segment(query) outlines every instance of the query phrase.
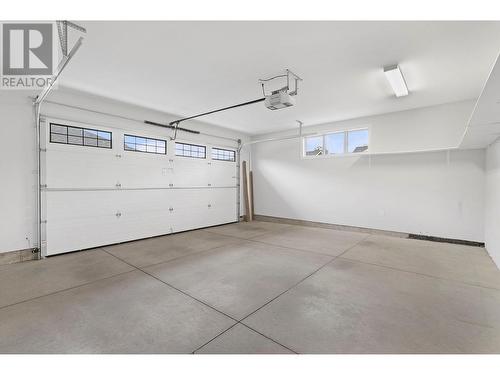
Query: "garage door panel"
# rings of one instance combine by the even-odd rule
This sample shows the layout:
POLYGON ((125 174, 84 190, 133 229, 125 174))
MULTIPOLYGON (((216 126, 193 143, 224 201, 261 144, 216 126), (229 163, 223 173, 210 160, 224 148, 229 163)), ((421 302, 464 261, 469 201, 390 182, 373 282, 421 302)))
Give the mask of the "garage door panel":
POLYGON ((202 187, 209 186, 209 173, 207 160, 182 157, 176 157, 174 162, 173 175, 173 183, 175 187, 202 187))
POLYGON ((67 188, 105 188, 114 187, 119 179, 117 171, 118 167, 118 159, 112 151, 107 149, 92 149, 88 150, 78 146, 60 145, 56 145, 63 148, 48 148, 45 157, 47 167, 45 171, 45 182, 48 187, 67 188))
POLYGON ((173 199, 171 191, 164 189, 149 189, 147 190, 136 190, 120 191, 123 197, 120 208, 119 226, 121 231, 126 233, 134 239, 154 236, 158 235, 171 233, 172 214, 169 209, 173 199))
POLYGON ((210 180, 211 186, 222 187, 232 186, 236 186, 237 182, 237 172, 236 163, 232 162, 224 161, 212 161, 210 167, 210 180))
POLYGON ((237 217, 236 196, 236 188, 230 188, 228 189, 196 189, 176 190, 175 193, 174 213, 172 226, 174 231, 182 231, 232 222, 235 222, 237 217))
POLYGON ((196 189, 177 189, 173 190, 175 199, 172 205, 173 211, 173 220, 172 227, 175 232, 188 230, 203 227, 205 222, 210 203, 209 200, 210 196, 209 189, 196 189))
POLYGON ((49 255, 60 252, 77 250, 140 238, 150 237, 171 232, 171 214, 169 210, 169 194, 167 190, 130 191, 59 191, 46 193, 47 210, 46 223, 47 254, 49 255))
POLYGON ((211 192, 211 199, 212 205, 211 210, 211 214, 209 219, 210 225, 215 225, 225 223, 233 222, 237 221, 237 215, 238 215, 236 202, 237 200, 237 186, 232 188, 214 189, 211 192))
POLYGON ((56 191, 45 191, 47 212, 45 216, 47 221, 62 220, 71 220, 76 218, 95 217, 117 212, 119 204, 118 197, 113 191, 82 191, 78 190, 56 191))
POLYGON ((177 198, 174 212, 175 218, 173 226, 175 231, 178 228, 183 228, 177 230, 186 230, 227 223, 236 221, 237 216, 236 195, 236 188, 216 189, 198 189, 179 191, 177 198), (191 212, 196 213, 196 215, 190 215, 191 212))
MULTIPOLYGON (((167 141, 167 155, 124 150, 123 145, 124 130, 114 128, 110 130, 105 127, 88 125, 88 127, 112 132, 113 148, 109 149, 43 142, 46 149, 42 159, 42 180, 47 186, 43 189, 42 200, 43 239, 42 244, 43 254, 50 255, 194 229, 237 221, 237 172, 236 163, 186 157, 174 156, 175 142, 167 141)), ((74 124, 85 128, 86 124, 74 124)), ((206 154, 210 155, 209 145, 206 154)))
POLYGON ((237 187, 231 187, 227 188, 222 188, 210 189, 209 196, 210 201, 212 204, 212 206, 228 205, 232 206, 236 206, 237 192, 237 187))
POLYGON ((96 225, 96 218, 81 218, 77 220, 73 220, 53 222, 46 223, 46 247, 47 245, 46 255, 51 255, 101 246, 108 243, 115 243, 117 236, 113 236, 112 229, 114 222, 117 219, 112 215, 99 218, 99 225, 96 225))
POLYGON ((47 255, 99 246, 115 239, 112 235, 116 221, 116 203, 112 194, 106 191, 96 192, 68 191, 49 191, 45 193, 47 210, 46 217, 46 233, 47 255))
POLYGON ((147 187, 152 188, 169 187, 173 182, 173 161, 165 155, 160 155, 135 152, 124 152, 122 157, 118 166, 119 180, 122 186, 128 188, 138 188, 147 187))

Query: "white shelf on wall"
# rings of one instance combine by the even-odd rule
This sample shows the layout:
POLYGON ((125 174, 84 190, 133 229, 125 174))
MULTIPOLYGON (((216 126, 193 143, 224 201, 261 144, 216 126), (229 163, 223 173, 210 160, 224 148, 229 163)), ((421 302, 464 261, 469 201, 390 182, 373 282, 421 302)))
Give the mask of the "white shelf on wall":
POLYGON ((437 152, 441 152, 457 150, 460 149, 457 147, 450 147, 446 148, 438 148, 417 150, 405 151, 398 151, 376 152, 363 152, 355 153, 333 154, 321 156, 303 156, 303 159, 310 159, 315 160, 321 158, 325 159, 332 158, 357 157, 365 157, 391 155, 403 155, 428 153, 437 152))
MULTIPOLYGON (((320 156, 303 156, 302 154, 302 159, 310 159, 312 160, 333 158, 358 157, 374 156, 393 155, 397 155, 416 154, 436 152, 441 152, 457 150, 460 148, 458 147, 435 148, 412 150, 399 150, 395 151, 373 152, 344 153, 340 154, 332 154, 320 156)), ((275 142, 284 141, 295 139, 301 139, 307 136, 316 135, 320 133, 307 133, 309 134, 297 135, 289 135, 281 137, 267 138, 260 139, 248 142, 242 146, 251 146, 256 145, 260 143, 275 142)))

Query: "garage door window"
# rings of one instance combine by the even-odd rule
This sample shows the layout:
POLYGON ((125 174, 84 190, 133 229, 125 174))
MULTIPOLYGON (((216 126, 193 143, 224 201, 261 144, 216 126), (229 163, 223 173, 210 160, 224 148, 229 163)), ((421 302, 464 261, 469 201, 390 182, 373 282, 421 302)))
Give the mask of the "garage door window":
POLYGON ((175 154, 176 156, 196 158, 202 158, 202 159, 206 158, 206 148, 205 146, 190 144, 176 142, 176 147, 175 154))
POLYGON ((51 123, 50 126, 50 143, 57 143, 74 145, 112 149, 112 133, 95 129, 84 128, 59 124, 51 123))
POLYGON ((217 148, 212 148, 211 154, 212 156, 212 160, 218 160, 235 162, 235 152, 236 151, 217 148))
POLYGON ((166 141, 164 140, 142 137, 124 134, 124 151, 130 151, 141 152, 157 154, 166 154, 166 141))

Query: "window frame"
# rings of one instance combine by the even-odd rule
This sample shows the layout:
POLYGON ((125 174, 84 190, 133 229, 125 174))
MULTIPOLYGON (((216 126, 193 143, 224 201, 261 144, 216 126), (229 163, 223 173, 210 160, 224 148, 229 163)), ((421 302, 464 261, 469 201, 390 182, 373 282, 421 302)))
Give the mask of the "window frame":
MULTIPOLYGON (((141 136, 137 135, 123 133, 123 149, 124 151, 141 153, 155 155, 167 155, 168 142, 164 139, 153 138, 145 136, 141 136), (141 138, 146 140, 146 151, 136 150, 138 149, 130 150, 126 149, 125 146, 127 142, 125 140, 127 136, 137 138, 141 138), (147 151, 147 140, 161 141, 165 143, 164 152, 151 152, 147 151)), ((158 147, 155 143, 155 150, 158 147)), ((137 143, 134 144, 137 145, 137 143)))
POLYGON ((361 127, 352 128, 330 131, 302 137, 302 141, 301 158, 306 159, 312 159, 325 158, 338 157, 359 156, 369 154, 371 135, 370 126, 365 126, 361 127), (358 152, 348 152, 348 132, 366 130, 368 134, 368 149, 364 151, 358 152), (344 135, 344 153, 325 153, 326 137, 331 134, 337 134, 342 132, 344 135), (322 137, 322 149, 323 151, 321 155, 306 155, 306 139, 315 137, 322 137))
POLYGON ((211 160, 226 162, 236 162, 236 151, 231 149, 226 149, 218 147, 211 147, 210 154, 211 160), (231 153, 233 153, 232 154, 234 158, 232 159, 214 159, 213 156, 213 150, 227 151, 231 153))
POLYGON ((177 157, 181 157, 193 159, 202 160, 206 160, 207 158, 207 146, 198 144, 194 144, 190 143, 182 142, 175 141, 174 148, 174 156, 177 157), (184 155, 177 155, 177 144, 187 145, 189 146, 202 147, 204 150, 204 158, 200 157, 184 155))
MULTIPOLYGON (((48 131, 49 135, 49 143, 64 145, 76 146, 97 148, 102 149, 113 149, 113 131, 102 130, 91 128, 79 126, 72 125, 61 123, 49 121, 48 131), (69 128, 73 128, 82 130, 82 134, 81 138, 82 140, 82 144, 73 143, 69 143, 69 128), (85 144, 85 138, 91 138, 84 136, 84 130, 92 131, 97 133, 96 138, 96 145, 85 144), (107 147, 99 146, 99 132, 108 133, 110 137, 109 141, 111 146, 107 147), (61 126, 66 128, 66 134, 52 132, 52 125, 61 126), (62 136, 66 135, 66 142, 53 141, 53 134, 62 135, 62 136)), ((74 137, 80 137, 79 135, 74 137)), ((108 141, 107 139, 104 140, 108 141)))

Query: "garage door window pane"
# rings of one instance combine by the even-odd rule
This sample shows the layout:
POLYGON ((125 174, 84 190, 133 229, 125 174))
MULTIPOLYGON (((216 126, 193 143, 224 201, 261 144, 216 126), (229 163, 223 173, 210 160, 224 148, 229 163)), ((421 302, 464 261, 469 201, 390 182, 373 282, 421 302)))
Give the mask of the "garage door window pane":
POLYGON ((54 133, 61 134, 67 134, 67 127, 62 125, 52 124, 51 125, 50 130, 52 135, 54 133))
POLYGON ((166 154, 166 141, 152 138, 141 137, 137 136, 129 135, 124 135, 124 151, 132 151, 149 153, 158 154, 166 154))
POLYGON ((368 129, 363 129, 361 130, 348 131, 348 152, 353 153, 362 152, 368 149, 368 129))
POLYGON ((109 141, 111 141, 111 133, 108 132, 98 131, 98 138, 101 139, 109 141))
POLYGON ((97 139, 97 135, 98 131, 94 130, 86 129, 84 129, 84 137, 89 138, 93 138, 97 139))
POLYGON ((112 133, 110 132, 65 125, 50 123, 50 142, 55 143, 63 143, 73 145, 107 148, 112 148, 112 133), (98 139, 103 141, 98 143, 98 139))
POLYGON ((124 136, 124 141, 127 145, 127 143, 131 144, 135 144, 135 137, 127 135, 124 136))
POLYGON ((345 133, 346 132, 338 132, 340 133, 336 133, 325 135, 325 154, 339 154, 344 153, 345 133))
POLYGON ((316 156, 323 155, 323 139, 322 135, 317 137, 309 137, 305 138, 305 155, 308 156, 316 156))
POLYGON ((67 143, 67 135, 52 133, 51 136, 50 141, 54 143, 67 143))
POLYGON ((212 160, 216 160, 229 161, 234 162, 235 160, 235 151, 233 150, 229 150, 217 148, 212 148, 212 160))
POLYGON ((195 158, 206 158, 206 147, 204 146, 177 142, 176 145, 176 156, 188 157, 195 158))
POLYGON ((111 146, 111 142, 107 140, 104 140, 98 139, 98 147, 106 148, 110 148, 111 146))
POLYGON ((82 137, 72 136, 68 136, 68 144, 81 145, 82 145, 83 139, 82 137))
POLYGON ((68 135, 82 137, 82 130, 84 129, 73 127, 68 127, 68 135))
POLYGON ((96 147, 97 145, 97 139, 91 138, 84 138, 84 144, 88 146, 92 146, 96 147))

